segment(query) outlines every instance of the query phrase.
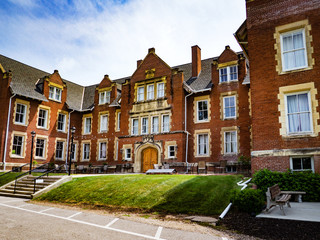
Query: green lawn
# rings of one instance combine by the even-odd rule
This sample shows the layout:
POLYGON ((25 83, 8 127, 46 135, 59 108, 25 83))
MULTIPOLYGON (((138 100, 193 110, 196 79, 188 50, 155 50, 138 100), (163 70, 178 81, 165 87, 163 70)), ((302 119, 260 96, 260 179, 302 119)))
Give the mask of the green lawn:
POLYGON ((14 178, 22 173, 19 172, 16 172, 12 173, 12 172, 5 175, 0 177, 0 186, 2 186, 16 179, 14 178))
POLYGON ((237 187, 236 182, 239 181, 239 176, 202 176, 180 175, 107 175, 105 176, 77 178, 37 198, 37 200, 42 200, 74 204, 117 208, 138 209, 144 211, 172 213, 183 213, 209 215, 215 215, 220 214, 229 202, 229 191, 237 187))

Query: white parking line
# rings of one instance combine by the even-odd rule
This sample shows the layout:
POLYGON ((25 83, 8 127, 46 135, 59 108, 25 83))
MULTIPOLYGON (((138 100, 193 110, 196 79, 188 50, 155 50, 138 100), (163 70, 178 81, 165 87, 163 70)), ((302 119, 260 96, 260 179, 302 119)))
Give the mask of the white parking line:
POLYGON ((104 227, 108 228, 109 227, 117 221, 120 219, 118 218, 116 218, 114 219, 104 227))
POLYGON ((7 203, 21 201, 25 201, 22 199, 17 199, 13 200, 2 202, 3 203, 7 203))
POLYGON ((39 211, 39 213, 43 213, 52 209, 55 209, 53 208, 49 208, 39 211))
POLYGON ((156 239, 160 239, 160 236, 162 232, 163 228, 164 227, 158 227, 158 228, 157 232, 155 236, 156 239))
POLYGON ((6 204, 0 203, 0 206, 2 206, 6 207, 20 210, 37 214, 48 216, 56 218, 74 222, 91 226, 109 230, 127 234, 130 235, 141 237, 148 239, 160 240, 164 240, 166 239, 157 238, 150 236, 133 232, 123 230, 110 227, 108 227, 109 224, 113 224, 114 223, 116 219, 115 219, 106 226, 104 226, 87 222, 70 218, 69 219, 65 217, 55 215, 46 213, 43 212, 53 208, 46 209, 41 211, 35 211, 27 209, 17 207, 8 205, 6 204))
POLYGON ((17 206, 21 208, 25 206, 30 206, 30 204, 25 204, 23 205, 17 206))
POLYGON ((66 218, 69 219, 82 213, 83 212, 78 212, 74 214, 66 218))
POLYGON ((224 237, 222 237, 222 240, 228 240, 228 238, 224 237))

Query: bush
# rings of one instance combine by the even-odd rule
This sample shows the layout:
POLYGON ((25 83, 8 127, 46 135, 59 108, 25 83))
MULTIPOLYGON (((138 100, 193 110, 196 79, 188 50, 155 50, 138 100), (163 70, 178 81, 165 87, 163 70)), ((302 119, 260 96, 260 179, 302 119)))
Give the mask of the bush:
POLYGON ((273 184, 278 184, 281 190, 286 191, 305 191, 307 195, 303 195, 303 200, 306 201, 315 202, 320 201, 320 175, 315 173, 309 172, 293 172, 289 171, 285 172, 273 172, 269 170, 265 169, 259 171, 255 173, 253 177, 253 181, 258 187, 261 191, 265 193, 268 187, 275 185, 273 184))
POLYGON ((256 214, 260 213, 262 209, 265 204, 264 195, 262 191, 261 190, 249 189, 245 189, 242 191, 234 191, 232 194, 231 200, 236 208, 240 211, 242 212, 246 212, 250 214, 256 214))

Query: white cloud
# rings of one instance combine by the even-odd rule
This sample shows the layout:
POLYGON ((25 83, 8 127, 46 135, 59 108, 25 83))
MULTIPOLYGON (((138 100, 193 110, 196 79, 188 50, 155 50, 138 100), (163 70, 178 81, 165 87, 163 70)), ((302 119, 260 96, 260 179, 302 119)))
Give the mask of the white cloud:
MULTIPOLYGON (((158 55, 171 66, 182 64, 191 61, 191 46, 197 44, 202 48, 202 59, 219 55, 227 44, 236 51, 240 50, 234 38, 233 34, 245 19, 245 1, 233 0, 220 1, 204 0, 200 1, 196 0, 183 1, 179 0, 132 0, 122 5, 118 4, 111 5, 110 3, 102 5, 102 1, 97 2, 101 9, 97 11, 94 4, 87 0, 77 1, 76 8, 81 14, 68 18, 56 18, 49 16, 41 19, 21 16, 9 19, 6 25, 7 31, 11 31, 7 37, 11 39, 6 46, 0 46, 0 53, 53 73, 53 69, 58 69, 63 78, 85 85, 98 83, 108 73, 111 79, 129 76, 134 72, 136 65, 136 60, 144 58, 148 48, 155 47, 158 55)), ((5 30, 3 25, 0 30, 5 30)))

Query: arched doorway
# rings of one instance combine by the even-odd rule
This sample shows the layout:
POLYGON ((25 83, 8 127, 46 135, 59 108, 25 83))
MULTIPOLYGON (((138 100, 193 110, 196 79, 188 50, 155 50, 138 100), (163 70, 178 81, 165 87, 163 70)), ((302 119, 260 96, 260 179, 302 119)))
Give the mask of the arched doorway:
POLYGON ((142 152, 142 172, 145 172, 150 169, 154 169, 154 164, 157 164, 158 162, 158 151, 157 149, 152 147, 147 147, 149 148, 145 148, 142 152))

